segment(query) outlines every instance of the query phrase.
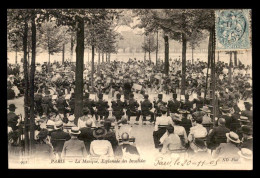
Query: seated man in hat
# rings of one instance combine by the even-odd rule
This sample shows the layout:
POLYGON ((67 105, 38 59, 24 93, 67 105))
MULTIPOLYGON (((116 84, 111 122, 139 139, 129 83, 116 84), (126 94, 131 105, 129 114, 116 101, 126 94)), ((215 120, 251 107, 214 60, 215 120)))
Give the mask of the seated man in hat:
POLYGON ((58 110, 58 113, 63 115, 63 118, 65 113, 65 108, 69 106, 68 105, 64 97, 62 92, 59 92, 59 96, 56 102, 56 106, 58 110))
POLYGON ((156 117, 161 115, 161 112, 160 107, 163 106, 167 107, 167 103, 163 101, 162 102, 163 94, 158 94, 158 99, 156 102, 155 100, 153 101, 155 110, 154 112, 155 118, 156 121, 156 117))
POLYGON ((10 104, 8 110, 9 108, 8 119, 8 126, 12 128, 13 132, 14 131, 18 129, 17 123, 18 125, 18 122, 19 116, 15 114, 15 109, 17 108, 14 104, 10 104))
POLYGON ((246 148, 252 151, 253 151, 253 135, 252 137, 253 133, 252 128, 251 126, 246 126, 246 125, 242 127, 242 131, 243 135, 241 142, 243 143, 239 146, 242 148, 246 148))
POLYGON ((189 132, 188 138, 189 142, 193 142, 196 139, 200 139, 204 140, 206 137, 208 133, 207 134, 207 130, 204 126, 203 128, 202 122, 202 118, 203 116, 200 112, 196 112, 192 114, 192 125, 193 125, 190 129, 190 134, 189 132))
POLYGON ((150 115, 151 117, 150 122, 152 123, 154 120, 154 113, 150 111, 153 107, 152 104, 148 98, 149 98, 149 95, 147 94, 145 94, 144 99, 145 100, 141 102, 141 113, 143 116, 143 121, 146 121, 146 117, 150 115))
MULTIPOLYGON (((231 109, 226 105, 224 105, 224 106, 220 108, 221 112, 221 116, 220 114, 219 118, 224 118, 226 122, 226 126, 229 130, 231 126, 232 117, 231 116, 231 109)), ((218 121, 217 122, 218 124, 218 121)))
POLYGON ((62 129, 63 125, 62 121, 57 121, 59 122, 55 122, 55 131, 51 133, 51 142, 54 149, 54 152, 58 154, 59 156, 60 157, 65 140, 66 141, 70 139, 71 138, 69 134, 69 133, 64 132, 62 129))
POLYGON ((36 137, 37 137, 37 139, 35 143, 35 151, 34 156, 39 162, 44 161, 44 160, 49 161, 54 158, 55 158, 55 156, 53 152, 53 148, 51 144, 48 139, 48 130, 46 129, 41 129, 39 133, 36 137))
POLYGON ((160 138, 164 135, 166 131, 166 127, 169 125, 172 125, 173 127, 173 122, 171 117, 169 116, 167 116, 167 108, 165 106, 161 106, 160 108, 162 115, 163 116, 161 116, 156 119, 155 126, 153 134, 154 144, 155 144, 155 148, 159 148, 160 146, 159 147, 160 142, 160 138))
POLYGON ((190 112, 192 111, 193 106, 193 102, 191 101, 189 101, 189 95, 187 94, 186 93, 184 102, 181 102, 180 109, 190 112))
POLYGON ((121 136, 122 142, 117 148, 115 152, 115 157, 122 158, 136 158, 137 156, 137 159, 140 155, 138 151, 136 146, 134 144, 130 144, 129 138, 130 140, 129 134, 127 132, 123 132, 121 136))
POLYGON ((226 133, 226 137, 227 139, 226 143, 222 143, 218 146, 214 152, 213 150, 212 157, 215 158, 220 158, 239 159, 238 151, 239 151, 238 145, 240 142, 239 138, 237 134, 233 132, 228 132, 230 133, 226 133))
POLYGON ((132 116, 136 116, 136 120, 135 124, 138 125, 138 123, 140 116, 140 111, 138 110, 139 104, 134 98, 134 94, 132 92, 130 95, 130 98, 127 104, 127 109, 126 113, 128 117, 128 121, 130 121, 130 117, 132 116))
POLYGON ((170 113, 178 113, 178 110, 180 106, 180 103, 177 99, 177 94, 175 93, 173 93, 173 99, 168 101, 168 106, 167 104, 168 110, 168 115, 170 115, 170 113))
POLYGON ((47 115, 49 114, 52 109, 52 99, 50 95, 50 91, 48 90, 46 90, 45 93, 45 95, 42 99, 42 103, 43 113, 47 115))
POLYGON ((98 115, 100 119, 98 120, 103 120, 103 116, 105 120, 108 118, 109 112, 108 110, 109 106, 107 101, 103 100, 103 94, 99 94, 98 96, 99 100, 95 103, 95 105, 97 109, 97 117, 98 115))
POLYGON ((93 108, 94 106, 95 108, 95 102, 89 98, 89 93, 85 93, 85 96, 83 98, 83 108, 88 108, 90 112, 90 113, 92 116, 92 118, 95 114, 95 112, 93 108))
POLYGON ((84 141, 87 153, 89 154, 90 146, 91 142, 96 139, 95 138, 93 135, 93 128, 92 130, 93 121, 89 119, 89 120, 86 121, 86 127, 84 127, 80 128, 81 133, 80 133, 78 137, 80 141, 81 140, 84 141))
POLYGON ((175 151, 179 151, 179 150, 183 149, 183 148, 180 138, 177 134, 174 133, 174 127, 172 125, 168 125, 166 128, 168 133, 168 137, 164 140, 162 144, 163 144, 163 146, 161 152, 163 154, 171 153, 175 151))
POLYGON ((126 103, 121 101, 121 99, 120 101, 121 95, 118 93, 116 96, 117 100, 115 101, 110 102, 112 103, 112 107, 113 111, 112 113, 115 117, 118 122, 124 114, 123 108, 124 109, 126 107, 126 103))
POLYGON ((226 143, 226 133, 229 133, 230 131, 227 127, 226 129, 225 123, 226 123, 225 119, 221 118, 219 118, 218 122, 218 126, 213 128, 209 133, 207 143, 208 147, 213 150, 218 147, 221 143, 226 143))
POLYGON ((245 110, 244 109, 241 113, 241 116, 249 117, 248 118, 252 125, 253 123, 253 111, 251 110, 252 104, 248 102, 244 102, 245 110))
POLYGON ((196 105, 196 109, 195 107, 194 111, 199 111, 203 106, 204 99, 201 97, 201 91, 198 91, 197 94, 197 98, 193 99, 193 103, 197 104, 196 105))
POLYGON ((93 140, 90 145, 90 155, 94 157, 114 157, 114 154, 113 149, 111 144, 107 139, 106 141, 105 136, 107 132, 105 128, 103 128, 99 127, 93 131, 93 135, 96 139, 97 140, 93 140))
POLYGON ((86 150, 84 142, 78 139, 78 136, 81 132, 78 127, 72 127, 72 128, 69 133, 70 133, 71 139, 65 142, 63 147, 61 157, 67 159, 65 158, 72 159, 79 158, 83 158, 87 157, 88 154, 86 150))
POLYGON ((42 90, 40 89, 36 94, 34 98, 35 106, 35 111, 41 116, 43 114, 42 105, 41 106, 42 100, 42 90))
POLYGON ((75 104, 75 93, 71 93, 71 97, 69 102, 70 112, 72 114, 74 114, 75 104))

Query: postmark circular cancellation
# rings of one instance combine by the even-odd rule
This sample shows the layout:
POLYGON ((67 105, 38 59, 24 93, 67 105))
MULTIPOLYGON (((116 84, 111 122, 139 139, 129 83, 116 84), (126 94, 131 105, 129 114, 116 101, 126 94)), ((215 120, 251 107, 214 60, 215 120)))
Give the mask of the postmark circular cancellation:
POLYGON ((249 49, 250 47, 249 31, 250 25, 249 14, 249 10, 243 10, 217 10, 216 13, 216 49, 223 50, 232 50, 245 49, 249 49))

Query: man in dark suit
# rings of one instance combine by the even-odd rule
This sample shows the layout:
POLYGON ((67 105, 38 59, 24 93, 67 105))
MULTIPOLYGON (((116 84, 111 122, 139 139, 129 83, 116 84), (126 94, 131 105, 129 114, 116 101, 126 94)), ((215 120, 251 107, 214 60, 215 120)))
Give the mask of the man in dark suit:
POLYGON ((141 113, 143 116, 143 121, 146 121, 146 116, 149 116, 150 114, 151 118, 150 122, 152 122, 154 121, 154 113, 150 111, 153 107, 152 104, 148 98, 149 98, 149 95, 146 94, 144 97, 144 101, 141 102, 141 113))
POLYGON ((160 107, 163 106, 167 107, 167 103, 163 101, 162 102, 163 95, 162 94, 158 94, 158 100, 157 101, 153 101, 155 110, 155 112, 154 113, 156 119, 157 116, 161 116, 161 114, 160 107))
POLYGON ((201 97, 201 93, 199 90, 197 93, 197 99, 194 99, 193 102, 194 103, 196 104, 196 108, 193 110, 197 111, 201 111, 200 110, 203 106, 203 100, 205 100, 201 97))
POLYGON ((59 96, 56 102, 56 106, 58 110, 59 114, 64 114, 65 116, 65 108, 69 106, 68 105, 64 97, 62 92, 59 92, 59 96))
POLYGON ((253 113, 251 109, 252 105, 252 104, 248 102, 244 102, 245 110, 241 112, 241 116, 243 116, 248 117, 248 118, 252 125, 253 121, 253 113))
POLYGON ((37 113, 41 116, 43 113, 41 104, 42 102, 42 92, 41 94, 42 90, 40 89, 37 94, 36 94, 34 98, 35 104, 35 108, 37 113))
POLYGON ((226 133, 229 133, 230 132, 230 128, 229 130, 225 125, 226 123, 225 119, 221 118, 218 121, 218 126, 213 128, 209 133, 208 138, 208 142, 207 144, 210 149, 214 149, 218 147, 220 144, 221 143, 226 143, 226 133))
POLYGON ((42 99, 42 103, 43 113, 47 115, 49 114, 52 108, 52 99, 50 95, 50 91, 48 90, 46 90, 45 93, 45 95, 42 99))
POLYGON ((242 131, 243 135, 242 141, 241 148, 245 148, 249 149, 253 151, 253 138, 252 133, 253 135, 252 127, 248 126, 246 126, 246 125, 242 127, 242 131))
POLYGON ((187 111, 191 112, 193 107, 193 102, 191 101, 189 101, 189 96, 187 93, 185 96, 185 101, 183 102, 181 102, 181 104, 180 108, 187 111))
POLYGON ((121 101, 121 99, 120 101, 121 95, 118 93, 116 96, 117 100, 115 101, 110 102, 112 103, 112 107, 113 111, 112 113, 116 118, 117 121, 119 121, 124 114, 123 110, 126 106, 126 103, 121 101))
POLYGON ((63 147, 64 143, 71 138, 69 134, 70 133, 67 133, 62 130, 63 124, 63 122, 61 121, 57 121, 55 124, 55 129, 56 129, 55 131, 51 133, 51 142, 54 149, 54 152, 58 154, 60 158, 61 154, 63 147))
POLYGON ((75 104, 75 93, 71 93, 71 98, 69 102, 70 110, 71 108, 70 113, 73 114, 74 114, 75 104))
POLYGON ((173 99, 168 101, 168 115, 171 113, 178 113, 178 110, 180 106, 180 102, 178 101, 177 100, 177 94, 175 93, 173 93, 173 99))
POLYGON ((93 123, 92 120, 90 120, 90 119, 86 121, 86 127, 84 127, 80 129, 81 133, 79 134, 78 139, 84 141, 84 142, 86 149, 87 153, 89 154, 90 145, 93 140, 95 140, 95 137, 93 135, 93 129, 91 128, 93 123))
POLYGON ((95 102, 93 100, 89 99, 89 93, 85 93, 85 96, 83 98, 83 108, 88 108, 89 109, 92 116, 92 118, 94 114, 95 116, 95 112, 93 108, 94 106, 95 108, 95 102))
MULTIPOLYGON (((221 113, 221 114, 220 118, 224 118, 226 122, 226 126, 229 130, 231 128, 232 118, 229 114, 230 112, 230 108, 228 106, 224 105, 221 109, 220 107, 221 113)), ((217 123, 218 125, 218 122, 217 123)))
POLYGON ((140 111, 138 110, 139 104, 134 98, 134 94, 132 92, 130 95, 130 98, 127 104, 127 109, 126 113, 128 117, 128 121, 130 121, 130 117, 132 116, 136 116, 136 123, 134 124, 138 125, 138 123, 140 116, 140 111))
POLYGON ((17 123, 18 125, 18 122, 19 116, 15 114, 15 109, 17 108, 14 104, 10 104, 8 108, 9 109, 8 118, 8 126, 12 128, 13 132, 14 131, 18 129, 17 123))
POLYGON ((97 116, 99 116, 102 121, 103 117, 105 118, 103 119, 107 119, 107 118, 109 114, 109 111, 108 110, 109 106, 107 101, 103 100, 103 94, 99 94, 98 96, 99 100, 95 103, 95 105, 97 108, 97 116))

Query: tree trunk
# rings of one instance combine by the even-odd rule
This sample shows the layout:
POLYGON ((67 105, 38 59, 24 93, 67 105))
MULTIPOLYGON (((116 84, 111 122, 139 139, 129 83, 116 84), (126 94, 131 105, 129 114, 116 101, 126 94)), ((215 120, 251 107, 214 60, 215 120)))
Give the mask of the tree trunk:
POLYGON ((181 89, 181 94, 184 95, 185 95, 186 83, 186 51, 187 45, 186 36, 183 32, 182 35, 182 74, 181 89))
POLYGON ((108 53, 108 61, 110 64, 110 53, 108 53))
POLYGON ((218 53, 218 57, 217 62, 219 62, 219 50, 218 53))
POLYGON ((28 44, 28 40, 27 42, 28 54, 28 58, 26 59, 28 59, 27 63, 28 73, 30 73, 30 54, 29 56, 30 52, 29 45, 28 44))
POLYGON ((34 111, 34 80, 35 70, 36 46, 36 28, 35 19, 35 15, 34 13, 31 20, 32 42, 32 57, 31 62, 30 79, 30 141, 31 151, 34 152, 34 126, 35 122, 34 111))
POLYGON ((64 64, 65 56, 65 44, 63 43, 62 56, 62 64, 64 64))
POLYGON ((91 70, 91 82, 92 92, 94 88, 94 81, 93 77, 94 73, 94 62, 95 48, 93 44, 92 47, 92 55, 91 70))
POLYGON ((194 64, 193 51, 193 47, 191 48, 192 52, 192 64, 194 64))
POLYGON ((144 61, 146 61, 146 51, 144 51, 144 61))
POLYGON ((213 34, 211 29, 210 32, 209 36, 208 51, 208 64, 207 69, 206 80, 206 84, 205 88, 204 97, 203 104, 205 103, 206 99, 207 92, 208 88, 208 73, 211 62, 211 58, 212 56, 211 57, 212 51, 212 44, 213 38, 212 40, 213 36, 212 36, 213 34))
POLYGON ((157 40, 156 47, 156 64, 157 66, 158 54, 158 29, 157 31, 156 34, 157 32, 157 37, 156 42, 157 40))
POLYGON ((234 66, 237 66, 238 62, 237 61, 237 51, 234 51, 234 66))
POLYGON ((165 67, 164 71, 165 69, 165 74, 168 75, 169 69, 169 47, 168 36, 164 34, 165 49, 165 65, 164 69, 165 67))
POLYGON ((151 58, 150 51, 148 52, 149 56, 149 60, 151 63, 151 58))
POLYGON ((72 62, 73 57, 73 53, 74 43, 73 34, 71 34, 71 50, 70 48, 71 52, 70 62, 72 62))
POLYGON ((102 51, 102 63, 104 63, 104 53, 102 51))
POLYGON ((28 24, 25 20, 24 28, 23 41, 23 48, 24 58, 23 65, 24 73, 23 71, 25 84, 24 93, 24 114, 25 112, 24 119, 24 124, 25 122, 24 130, 25 148, 25 155, 28 155, 29 153, 29 143, 28 126, 28 99, 29 85, 28 74, 27 53, 27 46, 28 28, 28 24))
POLYGON ((78 17, 77 22, 78 20, 77 37, 76 56, 76 72, 75 91, 75 118, 74 123, 77 124, 78 122, 78 118, 82 116, 83 100, 83 78, 84 60, 84 22, 83 18, 78 17))
POLYGON ((229 67, 228 80, 229 84, 231 84, 232 80, 232 72, 231 74, 232 66, 232 52, 230 52, 230 58, 229 67))
POLYGON ((15 54, 16 52, 15 60, 15 64, 17 64, 17 58, 18 48, 16 46, 16 49, 15 54))
POLYGON ((108 61, 108 53, 105 53, 105 57, 107 63, 108 61))

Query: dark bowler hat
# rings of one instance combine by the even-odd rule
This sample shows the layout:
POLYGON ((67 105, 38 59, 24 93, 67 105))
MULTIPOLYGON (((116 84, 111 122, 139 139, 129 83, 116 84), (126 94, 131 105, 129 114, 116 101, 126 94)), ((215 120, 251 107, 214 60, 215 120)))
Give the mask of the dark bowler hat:
POLYGON ((246 125, 242 127, 242 131, 243 133, 248 135, 252 135, 252 131, 253 133, 252 128, 252 127, 246 125))
POLYGON ((189 95, 187 93, 185 96, 185 99, 189 99, 189 95))
POLYGON ((121 94, 118 93, 116 96, 117 99, 120 99, 121 98, 121 94))
POLYGON ((98 97, 100 99, 102 99, 103 98, 103 94, 99 94, 98 97))
POLYGON ((149 97, 148 93, 147 95, 146 93, 144 96, 145 99, 148 99, 149 97))
POLYGON ((161 99, 163 98, 163 94, 158 94, 158 98, 161 99))
POLYGON ((10 104, 8 108, 7 109, 11 110, 15 110, 17 108, 14 104, 10 104))

